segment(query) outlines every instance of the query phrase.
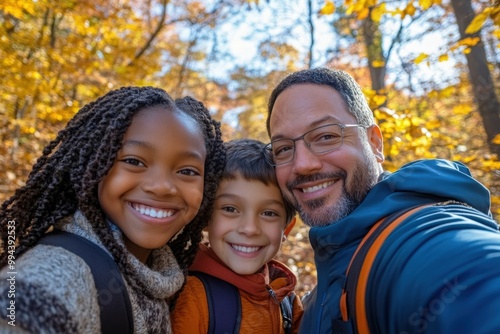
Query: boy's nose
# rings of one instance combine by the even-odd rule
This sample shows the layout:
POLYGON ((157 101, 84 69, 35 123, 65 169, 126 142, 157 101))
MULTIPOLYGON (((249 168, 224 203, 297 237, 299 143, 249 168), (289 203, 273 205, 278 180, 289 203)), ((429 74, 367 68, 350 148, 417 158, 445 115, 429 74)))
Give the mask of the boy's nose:
POLYGON ((238 233, 240 233, 248 235, 255 235, 260 233, 260 228, 258 219, 254 217, 243 217, 243 218, 238 227, 238 233))

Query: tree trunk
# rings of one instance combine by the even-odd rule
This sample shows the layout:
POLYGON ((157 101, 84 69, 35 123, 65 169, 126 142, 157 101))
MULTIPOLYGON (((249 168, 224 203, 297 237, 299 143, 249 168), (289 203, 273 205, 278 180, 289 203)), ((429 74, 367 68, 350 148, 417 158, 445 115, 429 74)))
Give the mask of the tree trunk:
MULTIPOLYGON (((500 144, 494 144, 493 139, 500 134, 500 104, 495 94, 492 78, 488 68, 485 50, 483 42, 481 41, 471 48, 471 52, 466 56, 470 79, 477 107, 482 118, 483 124, 487 137, 490 152, 496 154, 500 158, 500 144)), ((473 19, 475 14, 472 8, 470 0, 451 0, 451 2, 457 21, 461 38, 472 37, 480 37, 480 32, 470 35, 464 33, 467 27, 473 19)))
POLYGON ((368 64, 372 85, 372 89, 381 95, 387 95, 383 91, 385 88, 385 83, 386 67, 385 62, 386 60, 383 52, 382 41, 382 33, 380 29, 379 24, 371 19, 371 8, 370 13, 367 18, 363 22, 363 31, 364 41, 367 52, 368 64), (384 63, 384 65, 375 67, 374 65, 374 61, 379 61, 384 63))
POLYGON ((315 41, 314 37, 315 29, 313 19, 312 4, 312 0, 308 0, 308 22, 310 39, 309 50, 308 69, 312 68, 313 64, 313 54, 315 41))

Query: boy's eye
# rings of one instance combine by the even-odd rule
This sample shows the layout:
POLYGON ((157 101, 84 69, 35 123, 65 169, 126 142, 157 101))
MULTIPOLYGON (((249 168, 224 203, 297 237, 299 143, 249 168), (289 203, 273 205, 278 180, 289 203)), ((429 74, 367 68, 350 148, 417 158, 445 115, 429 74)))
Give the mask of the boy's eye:
POLYGON ((138 166, 143 167, 145 166, 142 162, 135 158, 126 158, 121 160, 122 161, 126 163, 134 166, 138 166))
POLYGON ((197 176, 201 174, 197 171, 197 170, 189 168, 186 168, 179 171, 179 173, 183 175, 192 176, 197 176))
POLYGON ((264 216, 273 217, 279 216, 276 212, 272 211, 267 210, 269 211, 264 211, 263 214, 264 216))

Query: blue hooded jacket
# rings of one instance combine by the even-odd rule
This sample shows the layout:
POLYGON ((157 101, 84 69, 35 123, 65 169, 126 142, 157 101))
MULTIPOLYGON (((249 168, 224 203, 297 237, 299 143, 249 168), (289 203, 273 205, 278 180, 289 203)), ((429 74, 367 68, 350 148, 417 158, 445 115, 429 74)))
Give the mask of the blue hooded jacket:
POLYGON ((339 305, 347 267, 355 250, 363 237, 378 220, 394 212, 420 204, 435 203, 454 200, 468 205, 457 204, 426 207, 410 217, 390 234, 377 255, 369 277, 365 302, 368 316, 368 321, 373 333, 391 334, 422 333, 500 333, 500 236, 497 223, 491 218, 489 190, 471 177, 469 170, 462 163, 443 160, 422 160, 410 163, 379 181, 362 202, 350 215, 331 225, 311 228, 309 237, 314 250, 317 270, 318 284, 304 302, 305 311, 299 333, 334 333, 333 322, 341 317, 339 305))

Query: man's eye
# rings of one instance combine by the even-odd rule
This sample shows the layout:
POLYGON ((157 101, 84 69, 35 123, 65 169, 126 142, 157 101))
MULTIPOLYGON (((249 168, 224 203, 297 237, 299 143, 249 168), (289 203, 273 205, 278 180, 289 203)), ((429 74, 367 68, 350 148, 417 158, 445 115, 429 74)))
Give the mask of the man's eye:
POLYGON ((334 141, 340 138, 340 135, 335 133, 323 133, 319 135, 318 135, 314 141, 316 142, 327 141, 334 141))
POLYGON ((285 154, 290 151, 293 150, 293 146, 289 145, 281 145, 274 148, 274 155, 277 156, 284 154, 285 154))

